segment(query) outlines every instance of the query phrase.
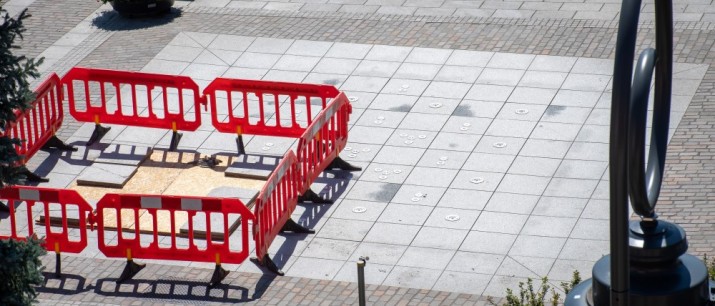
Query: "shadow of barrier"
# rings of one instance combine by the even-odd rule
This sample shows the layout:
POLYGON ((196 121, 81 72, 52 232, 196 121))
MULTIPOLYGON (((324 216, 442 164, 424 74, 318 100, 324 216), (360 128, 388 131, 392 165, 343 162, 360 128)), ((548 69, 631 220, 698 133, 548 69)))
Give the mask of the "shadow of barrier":
POLYGON ((36 287, 36 290, 41 293, 46 293, 66 295, 73 295, 89 291, 93 289, 93 285, 86 286, 86 280, 84 277, 67 273, 63 274, 58 278, 56 274, 47 272, 42 272, 44 279, 42 286, 36 287))
POLYGON ((238 303, 254 301, 255 297, 249 297, 249 289, 244 287, 225 284, 220 284, 212 287, 205 282, 190 281, 178 279, 145 280, 141 279, 134 279, 117 284, 117 279, 111 278, 105 278, 103 279, 98 279, 94 288, 94 292, 99 295, 117 297, 148 299, 157 300, 157 302, 168 303, 175 301, 183 304, 187 301, 194 301, 198 303, 205 302, 238 303))

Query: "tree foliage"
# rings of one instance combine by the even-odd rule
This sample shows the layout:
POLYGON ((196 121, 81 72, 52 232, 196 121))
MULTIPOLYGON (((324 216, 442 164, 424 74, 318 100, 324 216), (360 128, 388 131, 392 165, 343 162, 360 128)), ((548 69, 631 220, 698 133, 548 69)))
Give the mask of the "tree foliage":
POLYGON ((0 305, 31 305, 37 296, 36 286, 41 285, 43 281, 43 277, 41 272, 43 268, 39 257, 47 253, 43 247, 44 241, 40 240, 35 237, 30 237, 25 241, 21 241, 10 239, 4 240, 0 240, 0 281, 0 305))
POLYGON ((6 134, 5 128, 16 120, 16 116, 27 109, 34 98, 28 78, 39 78, 37 68, 42 63, 42 59, 37 60, 28 58, 23 55, 16 55, 12 52, 21 48, 16 44, 16 39, 23 39, 22 34, 25 30, 23 24, 23 20, 31 16, 24 9, 17 18, 12 18, 5 10, 0 7, 0 13, 3 17, 0 27, 0 157, 0 186, 16 184, 23 178, 24 167, 20 163, 22 157, 17 154, 13 146, 21 142, 17 139, 10 139, 6 134))

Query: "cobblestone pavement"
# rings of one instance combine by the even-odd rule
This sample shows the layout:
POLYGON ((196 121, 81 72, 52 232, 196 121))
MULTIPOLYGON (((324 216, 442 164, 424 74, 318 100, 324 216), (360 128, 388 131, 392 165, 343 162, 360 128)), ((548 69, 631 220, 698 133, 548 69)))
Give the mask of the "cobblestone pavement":
MULTIPOLYGON (((186 62, 179 72, 190 65, 198 65, 206 59, 172 59, 172 42, 192 33, 206 33, 254 39, 298 40, 414 48, 432 48, 444 51, 465 50, 504 54, 536 56, 562 56, 565 61, 595 61, 607 76, 612 68, 596 59, 612 59, 617 25, 617 4, 597 1, 576 2, 436 1, 319 1, 315 3, 264 1, 178 1, 172 14, 158 19, 125 20, 94 1, 74 0, 64 1, 62 6, 53 6, 49 0, 26 1, 11 0, 2 3, 19 7, 28 4, 33 17, 28 20, 23 49, 30 56, 43 56, 48 59, 41 71, 62 74, 75 65, 128 70, 157 70, 157 63, 165 62, 161 69, 177 68, 176 62, 186 62)), ((715 90, 715 71, 711 66, 714 59, 715 26, 709 22, 714 7, 710 1, 690 1, 676 5, 675 59, 683 68, 675 92, 680 93, 681 117, 670 143, 665 181, 658 210, 663 219, 675 221, 686 229, 692 254, 715 254, 715 228, 710 221, 715 212, 712 189, 714 183, 712 154, 715 114, 712 101, 715 90)), ((173 288, 206 290, 192 281, 208 279, 211 272, 206 265, 178 266, 151 264, 138 276, 140 280, 115 290, 112 277, 121 271, 122 262, 104 259, 95 252, 88 257, 65 257, 64 271, 70 275, 65 283, 84 282, 83 290, 57 289, 57 282, 50 281, 40 297, 43 303, 60 305, 162 303, 187 304, 199 303, 195 295, 168 298, 164 292, 173 288)), ((352 304, 357 299, 353 283, 286 276, 270 279, 245 264, 232 270, 223 290, 211 293, 214 302, 227 303, 241 301, 263 304, 297 302, 304 304, 352 304)), ((489 266, 488 278, 476 280, 480 293, 496 295, 527 276, 554 276, 553 272, 539 270, 538 266, 560 267, 562 272, 570 268, 587 270, 595 259, 565 260, 559 256, 523 256, 510 251, 494 266, 484 257, 470 259, 478 266, 489 266)), ((557 241, 558 249, 602 253, 605 239, 579 240, 578 233, 602 233, 607 213, 604 199, 571 197, 564 191, 568 205, 546 205, 562 213, 564 207, 578 207, 579 220, 573 219, 564 239, 538 239, 530 241, 557 241)), ((375 303, 440 304, 484 303, 480 296, 372 285, 369 294, 375 303)), ((638 50, 652 44, 654 31, 649 12, 641 20, 638 50)), ((509 217, 519 217, 517 232, 528 233, 539 220, 534 213, 521 214, 511 211, 509 217)), ((490 230, 483 226, 496 213, 484 207, 475 215, 470 233, 490 230)), ((338 83, 361 97, 359 101, 372 100, 376 97, 358 83, 340 79, 338 83)), ((329 245, 319 231, 318 237, 301 243, 298 248, 302 253, 308 243, 330 250, 344 248, 345 244, 329 245)), ((326 226, 326 221, 340 216, 340 206, 350 207, 344 200, 313 225, 318 231, 326 226)), ((64 140, 80 133, 81 124, 69 121, 59 133, 64 140)), ((55 173, 47 175, 59 186, 65 187, 77 174, 55 173)), ((510 82, 506 72, 490 80, 480 79, 488 67, 480 67, 482 75, 469 81, 473 83, 510 82)), ((393 167, 395 161, 386 157, 387 153, 362 165, 372 170, 380 162, 393 167)), ((426 71, 396 71, 389 76, 396 79, 399 72, 407 79, 420 79, 426 71)), ((363 114, 377 111, 366 106, 357 106, 356 122, 363 114)), ((303 264, 320 262, 309 255, 299 257, 303 264)), ((359 130, 372 124, 363 120, 353 123, 359 130)), ((270 72, 269 68, 250 70, 263 76, 270 72)), ((389 214, 384 213, 377 222, 400 223, 387 220, 389 214)), ((42 159, 31 160, 31 167, 41 166, 42 159)), ((604 177, 593 177, 600 186, 605 186, 604 177)), ((500 228, 499 234, 506 236, 511 229, 500 228)), ((291 270, 297 260, 283 263, 291 270)), ((372 180, 363 173, 357 181, 372 180)), ((643 11, 650 12, 653 8, 646 2, 643 11)), ((344 75, 356 76, 359 67, 344 75)), ((44 262, 53 266, 53 257, 48 257, 44 262)), ((527 249, 537 247, 522 240, 527 249)), ((395 210, 402 205, 388 201, 395 210)), ((363 136, 358 143, 371 144, 363 136)), ((351 269, 347 260, 342 270, 351 269)), ((533 73, 527 67, 520 74, 533 73)), ((607 96, 609 86, 600 89, 607 96)), ((428 214, 417 222, 426 222, 428 214)), ((199 51, 212 49, 206 45, 199 51)), ((491 240, 498 234, 485 236, 491 240)), ((414 282, 400 284, 408 287, 414 282)))

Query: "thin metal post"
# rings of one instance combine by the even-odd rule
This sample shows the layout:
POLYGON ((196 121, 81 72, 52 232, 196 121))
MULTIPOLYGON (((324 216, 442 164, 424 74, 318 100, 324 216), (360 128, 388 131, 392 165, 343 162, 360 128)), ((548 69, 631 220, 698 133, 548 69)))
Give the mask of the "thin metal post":
POLYGON ((364 268, 369 257, 360 257, 357 263, 358 282, 359 302, 359 306, 365 306, 366 304, 365 286, 364 275, 364 268))

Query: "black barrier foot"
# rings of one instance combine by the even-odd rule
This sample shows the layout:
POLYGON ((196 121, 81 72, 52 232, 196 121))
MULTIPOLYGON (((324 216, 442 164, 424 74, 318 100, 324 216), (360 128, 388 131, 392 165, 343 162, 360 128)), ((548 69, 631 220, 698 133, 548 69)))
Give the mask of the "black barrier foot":
POLYGON ((96 124, 93 132, 90 138, 87 143, 87 146, 89 146, 100 140, 111 128, 112 127, 103 127, 99 124, 96 124))
POLYGON ((284 276, 284 272, 277 267, 277 266, 268 255, 267 253, 259 262, 260 264, 270 271, 280 276, 284 276))
POLYGON ((240 135, 236 138, 237 150, 238 155, 246 154, 245 153, 245 146, 244 144, 242 135, 240 135))
POLYGON ((76 151, 79 149, 75 147, 74 146, 65 144, 64 142, 59 139, 56 135, 54 135, 43 145, 42 150, 55 149, 65 151, 76 151))
POLYGON ((299 196, 298 199, 299 203, 310 202, 316 204, 331 204, 334 202, 333 201, 326 199, 321 198, 321 197, 310 189, 308 189, 305 193, 305 194, 299 196))
POLYGON ((361 171, 362 169, 361 167, 357 167, 352 165, 340 157, 336 157, 328 166, 327 169, 338 169, 346 171, 361 171))
POLYGON ((27 181, 32 182, 49 182, 49 179, 47 178, 41 177, 36 174, 35 174, 28 170, 25 170, 21 172, 24 176, 25 175, 27 181))
POLYGON ((57 278, 61 278, 61 255, 60 253, 56 253, 56 264, 55 275, 57 278))
POLYGON ((304 227, 297 223, 291 218, 289 218, 286 222, 281 229, 281 232, 287 232, 313 234, 316 232, 312 229, 309 229, 305 227, 304 227))
POLYGON ((10 211, 10 210, 9 206, 8 206, 10 202, 7 203, 0 201, 0 212, 4 212, 9 213, 10 211))
POLYGON ((143 264, 138 264, 134 262, 132 261, 134 260, 128 260, 126 265, 121 275, 116 281, 116 283, 121 283, 132 278, 147 265, 143 264))
POLYGON ((182 136, 184 136, 182 134, 175 131, 173 131, 173 132, 169 148, 169 151, 176 151, 182 136))
POLYGON ((209 284, 209 287, 214 287, 219 284, 220 284, 223 279, 229 274, 229 272, 221 267, 221 265, 216 265, 216 266, 209 284))

